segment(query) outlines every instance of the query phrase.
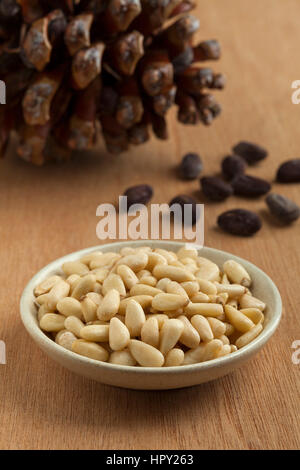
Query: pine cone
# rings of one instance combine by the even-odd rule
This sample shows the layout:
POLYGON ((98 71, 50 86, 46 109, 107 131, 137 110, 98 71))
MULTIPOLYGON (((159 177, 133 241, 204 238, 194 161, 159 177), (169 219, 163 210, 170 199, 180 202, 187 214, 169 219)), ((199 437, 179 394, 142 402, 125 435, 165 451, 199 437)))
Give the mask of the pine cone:
POLYGON ((178 108, 178 120, 184 124, 196 124, 200 122, 209 126, 222 109, 208 89, 222 89, 225 83, 224 76, 198 64, 204 61, 220 59, 220 46, 216 40, 205 41, 195 46, 192 39, 199 26, 199 21, 189 13, 196 3, 192 0, 0 0, 0 79, 6 83, 7 90, 6 105, 0 105, 0 154, 4 153, 11 131, 15 130, 19 136, 18 154, 21 158, 39 165, 51 158, 68 159, 73 150, 82 150, 94 148, 100 127, 109 152, 119 153, 128 149, 131 144, 138 145, 149 140, 151 127, 158 139, 168 139, 166 116, 169 109, 176 104, 178 108))

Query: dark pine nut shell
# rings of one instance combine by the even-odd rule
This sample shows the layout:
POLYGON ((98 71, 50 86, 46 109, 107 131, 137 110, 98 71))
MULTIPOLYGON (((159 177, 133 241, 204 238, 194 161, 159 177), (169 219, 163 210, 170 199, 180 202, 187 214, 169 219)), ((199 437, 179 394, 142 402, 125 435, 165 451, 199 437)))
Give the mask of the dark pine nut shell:
POLYGON ((133 204, 147 204, 151 199, 153 195, 153 190, 151 186, 146 184, 141 184, 143 185, 137 185, 129 188, 124 192, 124 196, 127 196, 127 203, 129 209, 133 204))
POLYGON ((256 144, 245 141, 242 141, 236 145, 233 149, 233 153, 243 158, 249 165, 253 165, 265 159, 268 155, 268 151, 262 147, 256 144))
POLYGON ((248 198, 254 198, 262 196, 268 193, 271 189, 270 183, 263 179, 247 175, 241 174, 234 178, 231 183, 233 187, 235 195, 242 196, 248 198))
POLYGON ((225 178, 229 180, 231 180, 238 175, 242 174, 246 171, 247 165, 244 159, 243 159, 237 155, 230 155, 226 157, 225 157, 222 162, 222 172, 225 178))
POLYGON ((279 194, 272 193, 266 197, 266 202, 271 214, 284 224, 289 224, 299 219, 300 217, 300 207, 296 203, 285 197, 279 194))
POLYGON ((180 173, 183 178, 189 180, 193 180, 198 178, 203 168, 203 164, 201 159, 199 155, 195 153, 189 153, 184 156, 180 165, 180 173))
POLYGON ((285 162, 280 166, 277 172, 277 181, 280 182, 285 183, 289 183, 300 182, 300 159, 294 159, 285 162))
POLYGON ((219 216, 217 222, 219 227, 226 232, 238 236, 251 236, 258 232, 262 228, 262 223, 260 217, 255 213, 247 210, 241 209, 234 209, 236 210, 231 210, 224 213, 219 216))
POLYGON ((223 201, 229 197, 233 194, 233 190, 230 184, 217 177, 203 177, 200 181, 203 193, 208 198, 213 201, 219 202, 223 201))

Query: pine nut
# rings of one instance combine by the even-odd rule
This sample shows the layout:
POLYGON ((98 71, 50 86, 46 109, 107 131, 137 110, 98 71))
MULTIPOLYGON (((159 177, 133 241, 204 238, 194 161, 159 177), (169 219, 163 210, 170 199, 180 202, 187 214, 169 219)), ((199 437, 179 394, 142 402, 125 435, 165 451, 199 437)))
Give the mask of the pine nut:
MULTIPOLYGON (((141 339, 143 342, 148 344, 156 348, 160 347, 159 346, 159 324, 157 316, 150 316, 143 325, 141 329, 141 339)), ((164 321, 168 320, 168 319, 167 315, 164 321)), ((163 324, 164 323, 161 323, 161 328, 163 324)))
POLYGON ((130 340, 129 349, 132 355, 139 364, 144 367, 162 367, 164 363, 164 357, 162 353, 152 346, 141 341, 135 340, 130 340))
POLYGON ((158 264, 160 264, 167 265, 168 263, 165 257, 158 253, 153 253, 153 252, 148 255, 148 262, 146 268, 151 272, 152 272, 154 267, 158 264))
POLYGON ((171 294, 175 294, 180 295, 188 300, 189 300, 189 298, 184 288, 177 282, 175 281, 171 281, 167 284, 166 289, 167 293, 171 294))
POLYGON ((215 303, 220 303, 224 306, 228 302, 229 298, 229 297, 228 293, 220 293, 219 295, 218 293, 215 299, 215 303))
POLYGON ((231 353, 235 352, 239 349, 234 345, 230 345, 231 349, 231 353))
POLYGON ((195 275, 195 274, 198 269, 197 265, 194 263, 190 264, 186 264, 184 265, 185 269, 186 269, 191 272, 191 274, 195 275))
POLYGON ((208 295, 216 295, 217 293, 217 289, 216 285, 212 282, 208 281, 204 279, 198 279, 198 281, 199 287, 201 292, 208 295))
POLYGON ((95 281, 95 276, 91 274, 84 276, 77 284, 72 293, 72 297, 73 297, 79 300, 85 295, 89 292, 93 290, 96 280, 95 281))
POLYGON ((87 341, 83 339, 78 339, 73 342, 72 347, 72 351, 76 353, 89 358, 92 359, 100 361, 105 362, 108 360, 109 354, 106 349, 96 343, 87 341))
POLYGON ((122 351, 116 351, 112 352, 109 358, 109 363, 114 364, 129 366, 134 366, 136 365, 136 361, 131 354, 129 350, 126 349, 122 351))
POLYGON ((190 302, 185 308, 184 310, 186 315, 191 316, 199 314, 204 316, 211 317, 218 317, 218 316, 223 314, 224 310, 223 311, 223 307, 221 304, 203 303, 194 303, 190 302))
POLYGON ((247 332, 240 336, 235 343, 235 346, 239 349, 243 348, 244 347, 252 341, 260 334, 263 329, 263 327, 261 323, 260 323, 256 325, 251 329, 247 332))
POLYGON ((104 295, 109 291, 113 289, 117 290, 122 297, 126 296, 126 289, 123 281, 121 277, 117 274, 112 273, 107 276, 103 283, 102 290, 102 294, 104 295))
POLYGON ((148 260, 148 255, 145 253, 140 253, 138 254, 134 254, 128 255, 122 258, 118 261, 117 266, 121 264, 124 264, 130 267, 135 273, 143 269, 147 266, 148 260))
POLYGON ((127 289, 131 289, 134 285, 138 283, 139 280, 134 272, 130 267, 123 264, 122 264, 117 267, 117 272, 121 277, 127 289))
POLYGON ((222 313, 224 314, 214 317, 223 322, 225 322, 226 318, 225 312, 222 313))
POLYGON ((150 315, 146 315, 146 319, 148 320, 150 318, 156 318, 158 322, 158 326, 160 330, 161 329, 165 321, 168 320, 168 316, 165 314, 158 313, 154 313, 150 315))
POLYGON ((240 285, 236 284, 224 285, 226 284, 215 283, 216 286, 218 294, 225 293, 227 293, 230 299, 237 299, 239 298, 246 293, 246 288, 240 285))
POLYGON ((180 337, 179 341, 183 344, 189 348, 193 349, 197 347, 199 345, 200 341, 200 337, 198 332, 187 318, 185 315, 178 316, 178 320, 182 321, 183 325, 184 325, 184 329, 180 337))
POLYGON ((120 320, 116 318, 112 318, 110 321, 109 330, 109 345, 112 350, 118 351, 123 349, 127 347, 130 339, 130 335, 129 331, 125 325, 120 320))
POLYGON ((191 297, 191 299, 190 299, 192 303, 207 303, 211 302, 211 298, 208 295, 201 292, 198 292, 198 293, 191 297))
POLYGON ((222 349, 221 349, 217 355, 217 357, 222 357, 226 356, 231 353, 231 346, 229 345, 223 345, 222 349))
POLYGON ((167 265, 162 265, 160 264, 155 266, 153 270, 153 274, 157 279, 168 278, 174 281, 181 282, 192 281, 195 279, 194 275, 187 270, 183 268, 175 266, 167 265))
POLYGON ((96 251, 91 253, 90 253, 84 256, 79 260, 80 262, 89 266, 91 261, 96 257, 102 255, 102 252, 100 251, 96 251))
POLYGON ((70 261, 72 262, 67 262, 62 265, 62 269, 67 277, 68 276, 75 274, 82 276, 88 274, 89 272, 89 268, 85 265, 87 264, 82 263, 79 261, 70 261))
POLYGON ((60 300, 57 304, 57 309, 60 313, 66 317, 71 316, 75 316, 81 319, 83 318, 83 314, 82 309, 80 302, 76 299, 71 297, 65 297, 64 299, 60 300))
POLYGON ((90 292, 86 294, 86 297, 93 301, 97 306, 100 305, 101 302, 103 298, 99 293, 94 292, 90 292))
POLYGON ((68 296, 70 290, 70 286, 66 281, 62 280, 61 280, 56 283, 55 284, 47 294, 44 294, 36 298, 36 301, 40 304, 47 303, 48 307, 51 311, 56 308, 57 303, 63 298, 68 296))
POLYGON ((227 305, 225 307, 225 313, 230 322, 237 330, 243 332, 241 333, 245 333, 251 329, 254 325, 254 323, 245 315, 238 310, 231 306, 227 305))
POLYGON ((163 278, 161 279, 157 282, 156 288, 157 288, 165 292, 167 292, 167 286, 169 282, 170 284, 171 280, 167 278, 163 278))
POLYGON ((230 323, 226 323, 226 321, 224 324, 226 329, 224 334, 227 336, 231 336, 235 331, 235 328, 230 323))
POLYGON ((64 329, 65 316, 53 313, 49 313, 44 315, 41 319, 39 324, 41 329, 48 332, 57 332, 63 329, 64 329))
POLYGON ((183 314, 183 310, 184 309, 180 308, 176 310, 166 311, 165 314, 169 317, 167 318, 173 319, 171 318, 176 318, 181 315, 183 314))
POLYGON ((73 333, 64 329, 58 332, 55 338, 55 342, 61 346, 71 351, 73 342, 77 339, 73 334, 73 333))
POLYGON ((89 326, 84 326, 80 331, 80 337, 89 341, 98 342, 107 342, 109 338, 109 325, 87 325, 89 326))
POLYGON ((97 316, 99 320, 102 320, 107 321, 111 319, 118 313, 120 305, 120 295, 118 291, 114 289, 111 290, 105 295, 97 310, 97 316))
POLYGON ((226 332, 226 325, 221 321, 217 319, 212 317, 208 317, 207 319, 210 325, 211 329, 213 333, 214 338, 218 338, 225 334, 226 332))
POLYGON ((39 308, 37 317, 39 322, 40 322, 41 318, 46 314, 48 313, 52 313, 54 312, 50 312, 47 306, 47 304, 44 304, 39 307, 39 308))
POLYGON ((77 317, 72 316, 68 316, 70 317, 65 318, 64 326, 67 330, 72 332, 75 336, 80 337, 80 333, 82 328, 85 326, 83 322, 77 317))
POLYGON ((178 267, 184 269, 186 269, 186 267, 181 261, 177 260, 171 262, 170 261, 169 266, 173 266, 178 267))
POLYGON ((130 290, 130 296, 144 295, 148 295, 153 296, 153 297, 162 292, 161 290, 154 287, 148 286, 149 285, 138 283, 140 284, 135 284, 130 290))
POLYGON ((57 282, 50 291, 48 295, 49 295, 49 298, 47 302, 49 308, 54 308, 57 304, 59 301, 68 296, 70 290, 70 286, 67 282, 62 280, 62 281, 57 282))
POLYGON ((136 275, 140 283, 141 278, 145 277, 146 276, 151 276, 152 274, 149 270, 145 269, 143 269, 139 271, 136 273, 136 275))
POLYGON ((167 311, 176 310, 183 307, 187 305, 189 301, 187 297, 182 295, 174 294, 160 293, 153 298, 152 303, 152 307, 160 311, 167 311))
POLYGON ((179 262, 186 266, 190 266, 196 269, 196 271, 198 267, 195 259, 188 257, 183 257, 178 260, 179 262))
POLYGON ((221 284, 225 284, 226 285, 230 284, 229 280, 226 274, 223 274, 222 278, 221 276, 221 284))
POLYGON ((257 308, 263 312, 265 310, 266 306, 266 304, 258 299, 248 294, 245 294, 241 297, 240 302, 240 307, 241 309, 252 308, 257 308))
POLYGON ((174 367, 179 366, 183 363, 184 359, 184 354, 183 350, 176 348, 172 349, 167 353, 165 360, 164 367, 174 367))
POLYGON ((213 295, 209 295, 209 301, 212 303, 219 303, 223 305, 224 306, 228 301, 229 297, 228 293, 221 293, 219 294, 213 295))
POLYGON ((141 305, 144 310, 149 309, 152 304, 153 297, 148 295, 137 295, 139 296, 135 296, 128 298, 126 298, 121 300, 118 313, 121 315, 125 315, 127 305, 130 299, 134 299, 135 300, 141 305))
POLYGON ((95 281, 94 287, 92 292, 100 294, 102 293, 102 287, 100 283, 96 282, 95 281))
POLYGON ((214 263, 206 258, 198 257, 197 259, 197 263, 199 268, 195 274, 196 278, 197 278, 209 281, 218 281, 220 276, 220 270, 218 266, 214 263))
POLYGON ((226 335, 222 335, 217 339, 220 339, 223 343, 225 345, 229 345, 230 343, 230 342, 227 336, 226 335))
POLYGON ((140 279, 140 283, 148 285, 152 287, 156 287, 157 281, 155 277, 153 276, 142 276, 140 279))
POLYGON ((260 309, 254 308, 250 308, 248 309, 241 309, 241 312, 253 321, 254 324, 262 323, 264 320, 264 316, 260 309))
POLYGON ((104 267, 95 269, 91 272, 95 277, 96 282, 102 284, 107 277, 109 273, 109 270, 106 268, 102 268, 104 267))
POLYGON ((163 355, 167 354, 169 350, 173 348, 176 344, 180 337, 183 331, 184 327, 183 323, 179 320, 175 319, 168 319, 163 325, 160 334, 160 350, 163 355))
POLYGON ((251 283, 251 279, 250 276, 246 270, 242 265, 237 262, 233 260, 229 260, 224 263, 223 268, 224 271, 230 281, 235 284, 239 284, 246 287, 250 287, 251 283))
POLYGON ((34 293, 36 297, 48 293, 54 286, 58 281, 61 281, 61 277, 57 275, 53 275, 39 284, 34 290, 34 293))
POLYGON ((182 248, 178 250, 177 255, 178 259, 185 258, 192 258, 193 260, 197 260, 198 256, 198 252, 196 249, 190 248, 188 249, 184 247, 182 247, 182 248))
POLYGON ((189 350, 185 354, 183 365, 187 365, 194 364, 211 360, 215 359, 218 355, 220 351, 223 347, 223 342, 217 339, 215 339, 207 343, 200 344, 197 348, 189 350))
POLYGON ((80 280, 82 278, 77 274, 72 274, 74 275, 70 275, 66 280, 66 282, 68 282, 70 286, 70 293, 71 295, 73 291, 76 286, 80 280))
POLYGON ((136 337, 141 335, 141 330, 146 320, 145 314, 140 304, 134 300, 130 299, 127 305, 126 309, 125 320, 125 324, 129 331, 131 338, 136 337))
POLYGON ((158 253, 164 257, 168 263, 169 263, 173 262, 177 260, 177 255, 174 253, 170 251, 168 251, 164 249, 159 249, 159 248, 154 250, 155 253, 158 253))
POLYGON ((98 268, 105 267, 109 269, 113 266, 115 262, 121 258, 122 257, 118 253, 108 252, 107 253, 96 255, 91 259, 90 264, 90 269, 94 269, 98 268))
MULTIPOLYGON (((39 312, 42 306, 43 308, 43 313, 53 313, 56 311, 56 307, 54 304, 51 309, 47 302, 49 300, 48 293, 47 294, 43 294, 38 298, 43 297, 43 299, 40 299, 40 302, 37 302, 37 298, 35 304, 36 306, 39 310, 39 312)), ((42 313, 42 310, 41 311, 42 313)))
POLYGON ((214 336, 210 325, 207 319, 204 317, 200 315, 196 315, 191 318, 191 322, 195 329, 196 329, 200 336, 201 341, 208 342, 214 339, 214 336))
POLYGON ((190 298, 192 297, 199 292, 199 285, 197 281, 187 281, 189 282, 185 282, 181 283, 182 288, 183 287, 187 294, 190 298))
POLYGON ((238 308, 238 303, 237 299, 230 299, 227 301, 227 305, 229 305, 235 308, 238 308))
POLYGON ((136 253, 141 253, 139 252, 150 254, 148 253, 152 253, 152 248, 148 246, 143 246, 141 247, 140 247, 136 249, 136 253))

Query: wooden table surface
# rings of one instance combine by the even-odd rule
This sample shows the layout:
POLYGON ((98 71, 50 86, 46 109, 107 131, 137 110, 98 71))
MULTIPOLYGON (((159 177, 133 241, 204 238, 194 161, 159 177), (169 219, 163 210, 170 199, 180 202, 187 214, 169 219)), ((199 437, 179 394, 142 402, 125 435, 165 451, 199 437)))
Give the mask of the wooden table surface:
MULTIPOLYGON (((5 449, 247 449, 284 449, 299 448, 299 366, 292 364, 292 342, 300 338, 300 291, 299 287, 300 263, 300 224, 285 229, 270 221, 264 210, 264 200, 250 201, 233 198, 222 204, 206 204, 205 245, 229 251, 255 263, 272 277, 279 287, 284 302, 284 315, 278 331, 261 353, 242 369, 218 381, 189 389, 161 392, 142 392, 117 389, 102 385, 75 375, 46 357, 25 332, 19 317, 19 299, 24 287, 35 272, 52 260, 69 252, 98 244, 96 233, 96 207, 102 202, 115 202, 124 188, 137 183, 151 183, 155 190, 154 203, 167 202, 178 193, 197 194, 198 182, 186 183, 176 179, 174 168, 186 151, 198 151, 204 158, 206 175, 218 171, 220 159, 241 139, 257 142, 269 149, 270 159, 250 172, 272 180, 279 162, 300 156, 300 106, 291 104, 291 82, 300 78, 299 59, 300 32, 299 27, 300 4, 298 0, 201 0, 198 11, 201 21, 201 38, 218 37, 224 47, 223 59, 215 68, 225 72, 228 78, 228 89, 219 97, 225 109, 222 117, 210 128, 188 128, 177 125, 170 115, 171 139, 165 143, 153 141, 148 145, 118 157, 108 155, 103 151, 76 158, 72 163, 36 168, 19 161, 13 156, 0 162, 0 268, 1 304, 0 339, 6 342, 8 364, 0 366, 0 448, 5 449), (265 222, 262 231, 252 239, 239 239, 220 232, 215 225, 216 216, 227 208, 250 207, 260 212, 265 222)), ((273 188, 300 203, 300 185, 280 186, 276 184, 273 188)))

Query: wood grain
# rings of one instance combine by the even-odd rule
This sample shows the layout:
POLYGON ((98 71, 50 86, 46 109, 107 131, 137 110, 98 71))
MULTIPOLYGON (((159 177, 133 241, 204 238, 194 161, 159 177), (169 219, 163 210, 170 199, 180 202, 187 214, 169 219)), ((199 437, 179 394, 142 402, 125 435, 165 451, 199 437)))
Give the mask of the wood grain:
MULTIPOLYGON (((204 158, 206 175, 219 171, 219 160, 241 139, 257 142, 269 149, 270 159, 250 172, 272 180, 279 162, 300 156, 300 107, 291 104, 291 81, 299 79, 300 5, 298 0, 212 0, 199 2, 198 13, 201 20, 201 38, 219 37, 224 49, 223 61, 215 66, 229 77, 227 91, 219 97, 224 107, 223 116, 210 129, 180 127, 170 116, 171 140, 165 143, 155 141, 120 157, 109 156, 103 150, 83 156, 77 156, 72 163, 36 168, 19 161, 13 155, 0 162, 0 263, 1 309, 0 338, 7 344, 7 365, 0 365, 0 448, 5 449, 208 449, 284 449, 299 448, 299 366, 292 364, 292 342, 300 337, 300 292, 299 288, 300 264, 300 224, 290 228, 281 228, 267 219, 262 200, 251 202, 233 198, 224 204, 206 205, 206 244, 235 253, 257 264, 275 280, 283 296, 284 314, 279 330, 262 352, 243 369, 215 382, 185 390, 162 392, 140 392, 115 389, 76 376, 50 360, 38 349, 26 333, 20 321, 18 302, 24 286, 35 272, 50 261, 71 251, 97 244, 95 208, 102 202, 115 202, 119 194, 129 185, 137 183, 151 183, 155 189, 154 202, 167 202, 178 193, 198 194, 198 182, 187 183, 176 180, 174 168, 186 151, 199 151, 204 158), (263 229, 254 239, 239 239, 222 234, 215 226, 216 217, 221 211, 236 207, 248 207, 260 212, 265 222, 263 229)), ((279 186, 273 188, 300 203, 300 185, 279 186)))

